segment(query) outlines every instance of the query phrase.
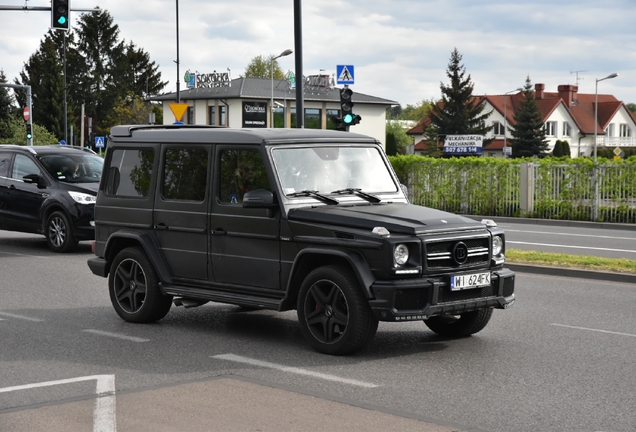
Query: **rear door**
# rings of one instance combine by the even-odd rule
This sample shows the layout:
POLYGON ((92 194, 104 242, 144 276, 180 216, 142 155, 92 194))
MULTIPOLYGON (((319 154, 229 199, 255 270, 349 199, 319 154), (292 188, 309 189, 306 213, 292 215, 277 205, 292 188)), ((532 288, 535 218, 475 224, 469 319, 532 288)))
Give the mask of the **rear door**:
POLYGON ((0 229, 5 229, 5 220, 8 215, 7 211, 8 209, 8 204, 6 203, 7 195, 7 179, 9 176, 9 170, 11 163, 12 154, 9 152, 4 152, 0 151, 0 229))
POLYGON ((207 145, 195 146, 191 145, 165 144, 161 147, 160 173, 154 208, 154 230, 166 260, 174 276, 180 278, 192 279, 204 281, 208 281, 208 232, 207 227, 208 187, 210 183, 211 147, 207 145))
POLYGON ((270 184, 260 151, 260 147, 217 145, 216 151, 215 195, 210 216, 209 227, 211 235, 210 242, 211 249, 210 253, 214 282, 277 290, 280 290, 280 243, 279 239, 280 221, 280 212, 266 209, 242 208, 242 198, 246 192, 261 189, 272 190, 270 184))

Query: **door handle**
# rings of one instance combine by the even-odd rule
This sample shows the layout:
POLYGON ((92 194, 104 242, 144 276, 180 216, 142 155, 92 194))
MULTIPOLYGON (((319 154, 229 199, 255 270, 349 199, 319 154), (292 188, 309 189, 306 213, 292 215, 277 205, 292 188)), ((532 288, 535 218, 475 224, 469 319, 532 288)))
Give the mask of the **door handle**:
POLYGON ((167 230, 168 228, 168 226, 166 224, 162 223, 159 224, 154 226, 154 229, 157 230, 167 230))
POLYGON ((219 228, 211 231, 212 235, 219 236, 223 236, 227 235, 227 232, 223 229, 219 228))

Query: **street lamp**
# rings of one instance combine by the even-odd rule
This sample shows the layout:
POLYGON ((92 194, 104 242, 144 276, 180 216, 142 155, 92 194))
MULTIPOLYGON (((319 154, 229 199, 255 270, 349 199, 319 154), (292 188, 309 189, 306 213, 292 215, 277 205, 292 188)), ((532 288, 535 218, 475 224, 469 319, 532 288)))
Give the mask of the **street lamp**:
POLYGON ((507 100, 506 96, 511 93, 520 91, 524 90, 522 88, 518 88, 504 93, 504 143, 502 151, 504 157, 506 156, 507 138, 507 103, 506 105, 507 100))
POLYGON ((271 112, 270 117, 271 122, 270 127, 274 128, 274 113, 273 82, 273 68, 274 60, 278 59, 278 58, 290 55, 294 51, 287 49, 277 56, 271 58, 270 65, 271 88, 271 95, 270 108, 271 112))
POLYGON ((594 139, 594 162, 597 163, 597 135, 598 113, 598 82, 603 81, 608 79, 612 79, 617 77, 619 73, 613 73, 601 79, 596 79, 595 90, 595 106, 594 139))

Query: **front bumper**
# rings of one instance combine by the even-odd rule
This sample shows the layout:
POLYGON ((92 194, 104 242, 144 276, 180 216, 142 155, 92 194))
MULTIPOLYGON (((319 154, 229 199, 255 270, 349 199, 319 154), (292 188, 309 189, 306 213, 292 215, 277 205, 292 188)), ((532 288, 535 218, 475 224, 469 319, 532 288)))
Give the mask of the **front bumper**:
POLYGON ((369 303, 374 314, 380 321, 405 321, 426 319, 432 316, 447 314, 454 315, 486 308, 491 308, 505 309, 511 307, 515 300, 514 287, 515 273, 508 269, 504 268, 492 271, 490 286, 485 287, 454 291, 450 291, 449 276, 425 277, 414 279, 406 279, 386 281, 375 281, 371 287, 374 298, 369 303))

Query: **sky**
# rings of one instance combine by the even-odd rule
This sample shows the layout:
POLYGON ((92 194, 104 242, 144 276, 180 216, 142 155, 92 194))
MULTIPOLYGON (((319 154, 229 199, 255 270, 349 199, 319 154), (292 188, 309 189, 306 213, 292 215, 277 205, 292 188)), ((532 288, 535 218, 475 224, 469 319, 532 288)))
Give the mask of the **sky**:
MULTIPOLYGON (((440 84, 449 84, 446 72, 452 50, 456 48, 463 57, 462 62, 474 85, 473 95, 501 94, 523 87, 528 76, 533 84, 543 83, 547 92, 555 92, 560 84, 578 84, 580 93, 595 93, 596 80, 617 72, 619 77, 598 83, 598 94, 611 94, 626 103, 636 103, 636 0, 366 0, 362 1, 322 0, 301 0, 302 26, 302 58, 304 75, 335 74, 337 65, 354 65, 355 82, 351 87, 354 91, 395 101, 405 107, 441 97, 440 84)), ((294 0, 100 0, 71 0, 71 9, 92 9, 97 5, 111 14, 120 31, 120 39, 142 48, 159 67, 163 80, 169 82, 164 91, 175 92, 177 79, 176 9, 179 8, 179 52, 181 89, 185 88, 183 77, 186 71, 205 73, 230 71, 231 78, 239 78, 254 57, 276 55, 287 49, 295 50, 294 29, 294 0)), ((0 67, 12 84, 31 55, 37 51, 50 26, 50 11, 0 11, 0 67)), ((0 0, 0 6, 50 7, 49 0, 0 0)), ((284 71, 295 70, 295 54, 277 60, 284 71)), ((71 21, 73 27, 80 12, 72 12, 71 21)))

